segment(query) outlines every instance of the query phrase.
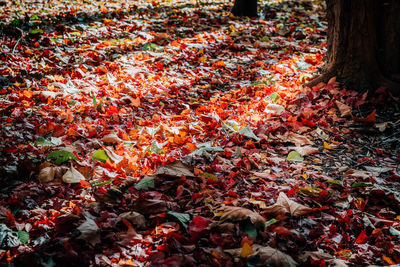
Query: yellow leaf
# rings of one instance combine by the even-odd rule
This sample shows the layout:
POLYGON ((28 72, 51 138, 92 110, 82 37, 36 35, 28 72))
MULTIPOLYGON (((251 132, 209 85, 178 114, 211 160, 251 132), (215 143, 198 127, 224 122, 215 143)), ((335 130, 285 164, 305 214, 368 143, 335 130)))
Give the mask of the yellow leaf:
POLYGON ((239 257, 246 258, 250 255, 254 253, 254 252, 251 246, 247 243, 247 242, 243 244, 242 249, 239 255, 239 257))
POLYGON ((327 149, 332 149, 332 148, 328 143, 324 141, 324 148, 327 149))
POLYGON ((303 177, 306 181, 308 177, 306 173, 305 173, 301 175, 303 176, 301 177, 303 177))

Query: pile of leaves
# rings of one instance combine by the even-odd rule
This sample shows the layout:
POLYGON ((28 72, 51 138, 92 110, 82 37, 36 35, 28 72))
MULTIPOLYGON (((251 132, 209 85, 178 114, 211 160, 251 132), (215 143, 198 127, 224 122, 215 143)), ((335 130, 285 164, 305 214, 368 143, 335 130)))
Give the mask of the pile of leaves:
POLYGON ((367 95, 341 89, 334 78, 313 88, 302 86, 322 64, 325 47, 326 26, 323 1, 267 2, 259 19, 235 18, 228 13, 233 3, 224 1, 200 2, 177 1, 132 3, 128 1, 43 1, 5 3, 1 12, 0 87, 0 167, 0 260, 15 266, 197 266, 201 265, 222 266, 334 266, 400 263, 400 209, 399 181, 398 102, 381 88, 378 97, 367 103, 367 95), (386 100, 385 111, 379 109, 386 100))

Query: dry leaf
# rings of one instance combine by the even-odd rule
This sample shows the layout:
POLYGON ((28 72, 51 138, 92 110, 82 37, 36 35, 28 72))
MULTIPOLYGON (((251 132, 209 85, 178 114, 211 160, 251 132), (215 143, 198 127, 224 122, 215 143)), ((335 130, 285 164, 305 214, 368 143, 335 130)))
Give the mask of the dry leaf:
POLYGON ((339 110, 341 115, 339 116, 344 117, 351 116, 352 112, 352 108, 349 106, 345 104, 338 101, 335 102, 339 110))
POLYGON ((301 156, 307 156, 314 153, 319 153, 319 149, 311 146, 305 146, 301 147, 288 147, 288 149, 297 151, 301 156))
POLYGON ((62 180, 63 182, 71 184, 72 183, 80 183, 81 180, 85 180, 85 177, 78 171, 72 166, 71 166, 69 170, 62 176, 62 180))
POLYGON ((121 140, 115 133, 110 133, 112 134, 105 135, 100 141, 104 142, 105 143, 109 143, 118 144, 122 142, 122 138, 121 140))
POLYGON ((307 261, 309 257, 315 261, 322 260, 324 260, 327 264, 328 262, 328 266, 333 267, 346 267, 348 266, 343 260, 339 259, 337 259, 333 256, 329 254, 324 252, 314 251, 306 251, 304 254, 299 257, 302 262, 306 262, 307 261))
POLYGON ((288 136, 286 137, 284 141, 293 143, 297 147, 299 147, 305 145, 313 145, 314 143, 305 136, 301 135, 296 133, 290 132, 288 136))
POLYGON ((376 110, 374 109, 368 116, 364 118, 360 118, 352 116, 353 121, 363 123, 371 124, 375 124, 376 122, 376 110))
POLYGON ((290 256, 278 250, 268 246, 264 247, 258 246, 254 246, 254 254, 248 257, 251 259, 251 258, 259 256, 258 266, 264 266, 268 265, 276 267, 294 267, 298 265, 296 261, 290 256))
POLYGON ((367 179, 371 177, 376 177, 377 175, 377 173, 366 171, 361 170, 349 169, 350 170, 346 171, 344 175, 348 177, 359 178, 363 179, 367 179))
POLYGON ((245 242, 242 247, 241 251, 239 255, 239 257, 246 258, 250 255, 252 255, 254 253, 252 247, 246 242, 245 242))
POLYGON ((167 176, 171 177, 180 178, 183 176, 188 177, 193 177, 195 176, 189 168, 189 167, 184 164, 180 161, 176 161, 171 164, 160 167, 156 172, 156 175, 163 176, 167 176))
POLYGON ((119 219, 121 220, 122 218, 128 220, 133 224, 139 228, 140 228, 144 229, 146 226, 146 222, 145 217, 141 214, 137 212, 132 211, 130 212, 125 212, 119 215, 119 219))
POLYGON ((134 205, 134 209, 139 212, 143 214, 154 214, 163 212, 167 210, 167 205, 165 201, 161 200, 153 199, 139 198, 135 201, 134 205))
POLYGON ((100 233, 99 228, 94 220, 87 218, 85 222, 80 225, 77 229, 81 232, 80 236, 77 237, 77 239, 81 239, 85 240, 94 246, 98 243, 100 243, 100 233))
POLYGON ((226 221, 240 221, 248 219, 253 223, 255 227, 260 228, 264 227, 264 223, 266 222, 266 219, 256 212, 250 210, 245 208, 239 207, 227 206, 219 209, 219 211, 222 211, 223 213, 220 219, 220 223, 222 223, 226 221))
POLYGON ((285 109, 283 106, 276 104, 268 104, 265 109, 264 112, 267 113, 279 115, 286 110, 285 109))
POLYGON ((265 213, 273 215, 284 215, 285 213, 289 213, 293 216, 299 216, 307 214, 313 211, 313 209, 305 206, 289 199, 285 193, 281 192, 278 197, 277 201, 274 205, 270 206, 263 210, 265 213))
POLYGON ((41 183, 46 183, 54 180, 55 173, 55 169, 52 167, 46 167, 42 169, 41 169, 38 176, 38 181, 41 183))
POLYGON ((119 155, 115 153, 111 147, 104 147, 102 148, 106 151, 107 155, 114 163, 119 164, 124 158, 124 157, 119 155))

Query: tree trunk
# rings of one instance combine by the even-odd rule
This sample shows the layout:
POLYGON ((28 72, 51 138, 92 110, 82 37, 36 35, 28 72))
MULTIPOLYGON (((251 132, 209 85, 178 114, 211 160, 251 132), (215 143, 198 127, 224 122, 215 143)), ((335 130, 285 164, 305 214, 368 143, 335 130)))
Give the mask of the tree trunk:
POLYGON ((393 92, 400 93, 400 88, 397 79, 400 73, 400 65, 398 48, 400 48, 400 20, 399 15, 400 1, 396 0, 388 0, 384 1, 376 0, 326 0, 327 8, 328 31, 327 50, 323 74, 310 82, 309 86, 317 85, 320 81, 325 82, 335 75, 338 81, 347 88, 361 91, 370 90, 374 90, 382 86, 386 86, 393 92))
POLYGON ((242 16, 253 17, 257 17, 257 0, 235 0, 235 2, 231 12, 236 16, 242 16))

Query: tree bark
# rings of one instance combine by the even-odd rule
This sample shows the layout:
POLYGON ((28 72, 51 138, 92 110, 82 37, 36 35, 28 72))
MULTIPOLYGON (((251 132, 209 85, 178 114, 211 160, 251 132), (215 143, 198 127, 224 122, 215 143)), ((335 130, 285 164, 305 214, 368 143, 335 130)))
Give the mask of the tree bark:
POLYGON ((338 81, 347 88, 359 91, 374 90, 382 86, 386 86, 393 92, 400 93, 400 87, 396 80, 400 72, 399 50, 400 44, 400 20, 399 15, 400 1, 396 0, 388 0, 384 1, 376 0, 326 0, 327 8, 328 31, 327 50, 324 67, 322 75, 311 81, 308 85, 312 86, 321 82, 325 82, 335 75, 338 81))
POLYGON ((253 17, 257 17, 257 0, 235 0, 235 2, 231 12, 236 16, 242 16, 253 17))

